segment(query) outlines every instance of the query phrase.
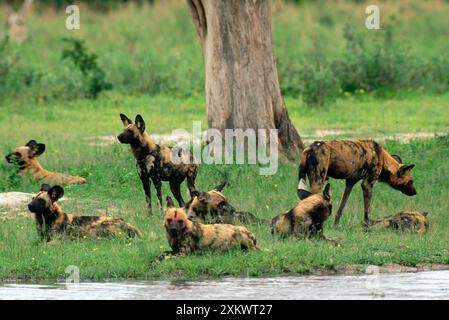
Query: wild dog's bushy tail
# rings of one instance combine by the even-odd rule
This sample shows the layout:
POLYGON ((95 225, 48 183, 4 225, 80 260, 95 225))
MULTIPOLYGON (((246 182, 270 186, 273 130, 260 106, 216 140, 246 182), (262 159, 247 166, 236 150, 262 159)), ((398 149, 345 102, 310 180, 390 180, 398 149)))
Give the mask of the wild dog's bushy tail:
POLYGON ((215 187, 214 188, 213 190, 215 190, 219 192, 221 192, 226 185, 227 184, 227 180, 225 180, 215 187))
POLYGON ((254 213, 243 211, 237 211, 234 213, 234 217, 239 221, 243 223, 268 223, 269 221, 265 219, 257 217, 254 213))
POLYGON ((307 170, 308 165, 307 162, 310 152, 312 151, 311 148, 306 148, 302 153, 301 155, 299 169, 298 185, 297 192, 298 197, 302 200, 308 197, 312 193, 307 190, 308 189, 306 184, 307 170))
POLYGON ((129 223, 125 222, 123 222, 122 227, 123 230, 130 238, 135 237, 142 238, 142 234, 141 231, 129 223))

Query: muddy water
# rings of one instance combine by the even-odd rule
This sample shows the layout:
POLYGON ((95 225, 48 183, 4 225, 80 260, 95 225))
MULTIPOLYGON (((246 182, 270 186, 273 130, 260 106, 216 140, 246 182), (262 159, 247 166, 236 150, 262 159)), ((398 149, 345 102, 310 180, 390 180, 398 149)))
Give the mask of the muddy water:
POLYGON ((297 276, 265 278, 225 278, 218 280, 177 282, 159 281, 140 281, 106 282, 97 283, 87 282, 68 286, 64 283, 49 284, 23 283, 6 283, 0 284, 0 299, 197 299, 201 300, 214 299, 359 299, 449 299, 449 270, 408 273, 359 275, 319 276, 297 276))

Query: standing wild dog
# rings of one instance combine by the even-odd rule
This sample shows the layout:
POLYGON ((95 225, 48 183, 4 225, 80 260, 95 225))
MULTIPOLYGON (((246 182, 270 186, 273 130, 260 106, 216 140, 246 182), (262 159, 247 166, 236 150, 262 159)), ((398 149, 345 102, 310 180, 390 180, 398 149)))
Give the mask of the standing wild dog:
POLYGON ((188 219, 187 213, 185 208, 178 208, 174 207, 171 198, 167 195, 167 208, 164 220, 164 225, 168 241, 172 249, 172 253, 176 255, 181 254, 188 254, 195 251, 208 250, 213 250, 220 251, 232 249, 240 249, 244 250, 256 248, 256 239, 254 235, 244 227, 225 224, 199 224, 188 219))
POLYGON ((302 190, 303 198, 296 206, 287 212, 279 215, 272 219, 271 226, 273 234, 284 236, 292 235, 299 236, 316 236, 324 238, 323 231, 323 224, 332 212, 332 197, 329 184, 327 184, 323 193, 315 194, 302 190))
POLYGON ((118 140, 124 144, 130 144, 132 152, 136 160, 136 167, 145 193, 149 214, 152 214, 150 183, 150 178, 156 189, 159 209, 162 210, 162 198, 161 187, 162 181, 168 181, 173 194, 180 206, 184 206, 184 201, 181 194, 180 187, 181 183, 186 179, 191 198, 195 189, 195 181, 197 174, 198 166, 194 162, 193 156, 182 150, 178 151, 178 156, 184 158, 189 155, 189 164, 184 163, 176 164, 173 160, 172 148, 156 145, 145 130, 145 123, 141 115, 137 115, 134 124, 125 114, 119 114, 124 126, 123 132, 117 136, 118 140))
POLYGON ((25 146, 18 147, 11 153, 5 157, 8 163, 13 163, 19 165, 19 175, 23 176, 28 175, 35 180, 43 183, 67 185, 82 184, 86 183, 86 179, 61 173, 56 173, 45 170, 38 162, 36 158, 45 152, 45 144, 38 143, 34 140, 30 140, 25 146))
POLYGON ((414 231, 418 233, 425 233, 428 228, 428 219, 427 217, 428 213, 426 212, 421 213, 416 211, 402 211, 394 215, 387 216, 379 220, 373 222, 373 225, 386 228, 391 228, 402 231, 408 230, 410 231, 414 231))
POLYGON ((209 220, 210 222, 219 223, 231 223, 235 221, 246 222, 256 222, 260 220, 253 214, 249 212, 242 212, 238 211, 230 204, 225 196, 221 192, 228 182, 224 181, 208 192, 203 192, 193 191, 193 197, 185 206, 189 219, 198 222, 203 223, 209 220))
POLYGON ((121 219, 105 216, 77 216, 73 214, 65 214, 56 202, 65 194, 63 188, 57 185, 52 187, 44 183, 39 192, 28 205, 29 210, 34 213, 38 232, 43 241, 50 241, 53 235, 62 234, 71 237, 80 237, 87 236, 104 237, 123 233, 130 237, 136 236, 141 237, 140 231, 130 224, 121 219))
POLYGON ((358 181, 362 180, 362 187, 364 199, 364 217, 365 225, 369 226, 369 215, 371 208, 372 191, 374 183, 378 180, 385 183, 409 196, 417 195, 413 182, 411 171, 415 165, 403 165, 401 159, 395 155, 391 155, 382 148, 377 142, 370 140, 334 140, 332 141, 316 141, 302 152, 299 170, 299 174, 298 197, 302 197, 301 190, 305 190, 305 183, 306 175, 309 179, 311 193, 317 193, 321 191, 324 181, 329 178, 342 179, 346 179, 346 187, 336 216, 335 223, 338 224, 347 201, 353 187, 358 181))

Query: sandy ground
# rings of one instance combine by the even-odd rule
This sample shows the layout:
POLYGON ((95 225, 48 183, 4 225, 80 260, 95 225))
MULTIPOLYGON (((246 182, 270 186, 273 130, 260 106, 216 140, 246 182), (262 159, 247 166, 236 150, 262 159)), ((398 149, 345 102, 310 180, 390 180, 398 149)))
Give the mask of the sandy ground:
MULTIPOLYGON (((401 143, 407 143, 411 140, 416 139, 430 139, 438 136, 447 135, 447 132, 424 132, 408 133, 400 132, 388 135, 366 136, 362 134, 358 134, 354 131, 335 129, 330 129, 326 130, 317 130, 311 134, 302 134, 301 137, 306 145, 318 139, 329 138, 336 138, 347 137, 371 139, 382 142, 382 141, 391 140, 397 141, 401 143)), ((185 133, 178 132, 180 133, 168 134, 151 134, 151 138, 158 144, 172 146, 178 144, 184 144, 189 143, 192 139, 192 135, 189 133, 183 132, 185 133)), ((116 136, 110 135, 105 136, 96 136, 87 138, 88 144, 95 146, 108 146, 118 142, 116 136)))
MULTIPOLYGON (((30 193, 16 192, 7 192, 5 193, 0 193, 0 221, 7 219, 13 219, 18 216, 32 217, 27 207, 27 205, 31 200, 34 195, 30 193)), ((64 201, 69 198, 64 198, 59 201, 64 201)))
POLYGON ((18 216, 32 217, 27 208, 27 204, 32 200, 33 194, 20 192, 9 192, 5 193, 0 193, 0 221, 7 219, 13 219, 18 216))

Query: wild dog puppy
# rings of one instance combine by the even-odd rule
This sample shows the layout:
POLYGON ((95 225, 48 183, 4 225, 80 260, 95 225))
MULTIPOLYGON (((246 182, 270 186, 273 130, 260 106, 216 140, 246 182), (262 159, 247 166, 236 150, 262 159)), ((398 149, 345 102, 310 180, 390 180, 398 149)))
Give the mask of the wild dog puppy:
POLYGON ((373 222, 373 225, 378 227, 391 228, 402 231, 406 230, 413 231, 420 233, 425 233, 428 228, 428 219, 427 217, 428 213, 426 212, 421 213, 416 211, 402 211, 394 215, 387 216, 379 220, 373 222))
POLYGON ((323 192, 314 194, 302 189, 304 199, 297 203, 296 206, 287 212, 279 215, 272 219, 271 226, 273 234, 284 236, 293 235, 301 237, 316 236, 324 238, 323 231, 323 224, 332 212, 332 197, 329 184, 327 184, 323 192))
POLYGON ((184 149, 178 152, 178 157, 189 156, 189 164, 183 163, 176 164, 173 160, 172 148, 156 145, 145 130, 145 123, 141 115, 137 115, 134 124, 125 114, 119 114, 124 126, 123 132, 117 136, 118 140, 123 144, 130 144, 132 152, 136 160, 136 165, 139 176, 142 183, 146 198, 149 214, 152 214, 150 183, 150 178, 156 189, 159 209, 162 210, 162 198, 161 187, 162 181, 168 181, 170 185, 170 189, 180 206, 184 206, 185 203, 181 195, 180 186, 182 182, 186 179, 191 198, 195 189, 195 181, 198 169, 198 165, 194 163, 193 155, 188 154, 184 149))
POLYGON ((71 185, 78 184, 82 184, 86 183, 86 179, 61 173, 56 173, 45 170, 38 162, 36 158, 44 153, 46 144, 38 143, 34 140, 30 140, 25 146, 18 147, 11 153, 5 156, 8 163, 13 163, 19 165, 19 175, 23 176, 27 175, 36 181, 51 184, 71 185))
POLYGON ((256 248, 256 239, 254 235, 244 227, 227 224, 199 224, 188 219, 186 208, 175 208, 171 199, 168 195, 166 201, 167 208, 164 220, 164 225, 168 241, 172 250, 172 254, 188 254, 195 251, 208 250, 213 250, 220 251, 232 249, 241 249, 243 250, 256 248))
POLYGON ((35 215, 36 224, 39 235, 43 241, 50 241, 53 235, 63 234, 73 238, 86 236, 105 237, 113 235, 118 235, 122 233, 130 237, 136 236, 141 237, 140 231, 130 224, 121 219, 105 216, 77 216, 73 214, 64 213, 56 202, 64 195, 63 187, 56 185, 52 187, 44 183, 39 192, 28 205, 29 210, 35 215))
POLYGON ((188 219, 201 223, 207 222, 220 223, 226 223, 241 222, 246 223, 262 221, 253 214, 249 212, 236 211, 236 209, 230 204, 225 196, 221 192, 228 182, 224 181, 208 192, 202 192, 194 191, 193 193, 194 197, 187 203, 185 207, 187 209, 188 219))
POLYGON ((374 183, 379 180, 409 196, 416 195, 416 190, 414 186, 411 171, 416 165, 403 165, 399 156, 389 154, 384 148, 374 141, 370 140, 335 140, 331 141, 316 141, 302 152, 299 173, 298 197, 302 197, 300 190, 304 190, 306 175, 309 179, 311 193, 320 193, 325 180, 332 178, 346 180, 346 187, 335 220, 335 225, 339 222, 344 208, 354 185, 361 180, 364 199, 364 217, 365 225, 369 226, 369 216, 371 208, 372 191, 374 183))

